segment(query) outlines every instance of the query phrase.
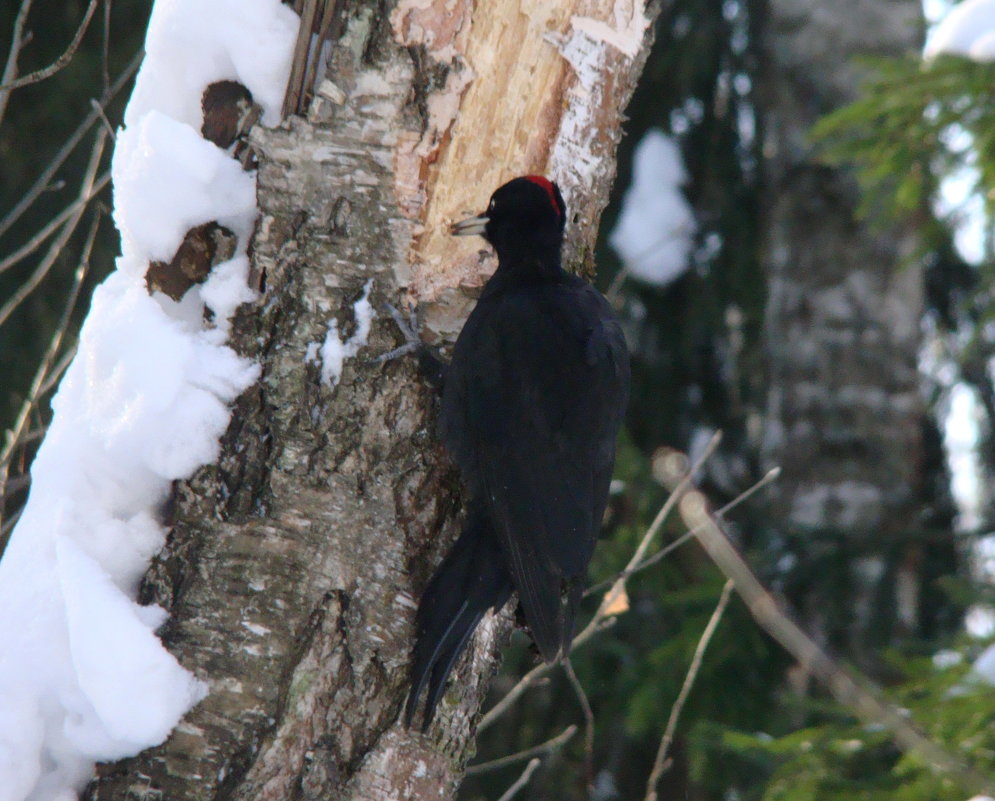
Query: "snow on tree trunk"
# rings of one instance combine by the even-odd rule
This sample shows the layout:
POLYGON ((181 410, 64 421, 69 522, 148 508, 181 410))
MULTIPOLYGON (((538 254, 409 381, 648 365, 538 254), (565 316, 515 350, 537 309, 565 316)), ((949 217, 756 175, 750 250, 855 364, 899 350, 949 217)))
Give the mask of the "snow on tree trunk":
MULTIPOLYGON (((917 373, 923 294, 922 268, 912 258, 915 241, 906 230, 875 230, 857 218, 858 189, 850 174, 815 163, 807 133, 818 117, 856 98, 862 74, 853 59, 861 54, 898 55, 917 48, 921 9, 917 0, 874 3, 850 0, 831 5, 815 0, 773 0, 767 15, 767 76, 762 93, 766 179, 765 260, 770 289, 766 312, 766 345, 769 368, 764 456, 769 465, 780 464, 784 471, 772 492, 771 517, 794 533, 835 531, 850 547, 885 552, 882 543, 915 526, 915 491, 921 467, 921 424, 924 412, 917 373)), ((839 620, 829 623, 832 608, 853 616, 846 634, 856 652, 883 605, 879 590, 894 599, 897 580, 881 556, 855 559, 849 565, 852 594, 838 590, 830 598, 809 587, 806 616, 811 627, 839 630, 839 620)), ((899 610, 914 627, 915 601, 899 610)))
POLYGON ((144 583, 144 597, 171 611, 161 636, 173 654, 211 690, 162 746, 100 769, 87 798, 377 799, 452 798, 473 745, 474 720, 510 625, 508 613, 485 619, 426 736, 399 726, 417 598, 459 528, 460 485, 434 434, 434 396, 408 359, 377 367, 368 360, 398 343, 394 324, 380 312, 384 301, 404 302, 404 289, 427 306, 425 337, 455 333, 494 262, 477 244, 447 237, 447 223, 466 212, 483 210, 492 189, 515 174, 545 172, 561 184, 570 210, 568 263, 587 270, 598 221, 612 179, 621 115, 645 57, 649 22, 638 0, 568 0, 539 4, 400 0, 387 16, 382 3, 335 4, 327 60, 306 115, 250 134, 258 162, 259 218, 250 252, 261 301, 244 307, 232 325, 232 345, 263 368, 260 382, 239 399, 219 463, 176 485, 172 533, 144 583))

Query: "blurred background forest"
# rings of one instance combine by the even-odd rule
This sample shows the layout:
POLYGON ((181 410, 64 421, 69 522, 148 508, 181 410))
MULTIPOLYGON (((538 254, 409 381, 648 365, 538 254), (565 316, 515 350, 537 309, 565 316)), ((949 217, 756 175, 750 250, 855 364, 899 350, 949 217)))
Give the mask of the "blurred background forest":
MULTIPOLYGON (((717 430, 724 436, 696 479, 717 508, 736 499, 777 466, 781 475, 726 514, 727 528, 757 575, 820 645, 870 678, 934 740, 988 775, 995 775, 995 652, 987 650, 992 631, 990 475, 995 464, 993 229, 988 195, 995 169, 994 63, 943 54, 925 64, 921 53, 929 23, 918 0, 866 3, 819 0, 675 0, 665 3, 643 78, 629 109, 613 198, 601 224, 597 282, 620 310, 632 350, 635 384, 606 531, 592 570, 592 584, 621 570, 665 499, 681 454, 696 462, 717 430)), ((29 487, 27 468, 46 424, 49 400, 72 348, 91 288, 109 272, 119 248, 110 215, 109 156, 99 132, 118 126, 138 60, 150 3, 137 0, 39 0, 0 6, 0 42, 19 41, 19 76, 56 62, 91 14, 73 58, 50 78, 0 94, 0 426, 7 432, 0 455, 0 549, 29 487)), ((859 721, 758 627, 735 598, 724 612, 691 687, 659 786, 661 799, 922 799, 967 799, 965 787, 896 747, 886 729, 859 721)), ((525 794, 533 799, 642 799, 660 739, 725 579, 691 541, 628 581, 628 611, 572 657, 596 725, 589 755, 582 730, 549 751, 525 794)), ((479 763, 552 739, 585 718, 572 685, 559 670, 480 735, 479 763)), ((470 773, 461 795, 468 800, 498 798, 522 770, 518 763, 470 773)), ((516 636, 493 690, 500 699, 533 664, 524 637, 516 636)), ((664 524, 664 543, 685 533, 676 515, 664 524)), ((934 20, 951 8, 937 0, 924 10, 934 20)))

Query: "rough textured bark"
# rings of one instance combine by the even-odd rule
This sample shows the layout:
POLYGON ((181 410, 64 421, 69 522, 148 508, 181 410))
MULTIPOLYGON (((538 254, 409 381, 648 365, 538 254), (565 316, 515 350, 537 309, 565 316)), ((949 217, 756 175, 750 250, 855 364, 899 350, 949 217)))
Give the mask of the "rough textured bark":
POLYGON ((392 10, 373 2, 333 3, 336 36, 306 117, 292 117, 276 130, 254 129, 250 138, 259 163, 259 219, 251 253, 263 300, 242 312, 231 336, 236 347, 262 364, 263 378, 239 402, 218 463, 177 486, 170 540, 147 577, 145 595, 172 611, 162 637, 181 662, 209 684, 210 692, 160 747, 101 769, 88 798, 253 799, 452 798, 473 745, 475 717, 510 623, 508 613, 485 619, 427 736, 400 727, 416 598, 459 527, 460 485, 433 435, 434 394, 404 361, 376 367, 367 359, 397 344, 394 326, 380 314, 374 322, 368 347, 346 362, 339 382, 328 387, 310 355, 335 320, 340 341, 355 333, 354 303, 368 291, 375 309, 405 288, 429 305, 428 324, 438 335, 455 331, 492 264, 475 246, 444 236, 447 220, 485 205, 491 189, 515 174, 544 171, 562 183, 571 210, 572 262, 580 265, 590 249, 612 177, 621 114, 642 64, 648 22, 640 3, 562 0, 542 5, 401 0, 392 10))
MULTIPOLYGON (((900 543, 903 532, 915 525, 916 506, 914 494, 921 467, 921 426, 923 415, 917 367, 923 299, 923 270, 911 258, 915 241, 901 230, 876 231, 857 218, 858 188, 849 173, 816 164, 807 132, 818 117, 854 99, 862 78, 854 57, 864 54, 895 55, 916 49, 921 34, 920 5, 916 0, 849 0, 831 5, 815 0, 772 0, 767 19, 767 76, 763 107, 766 180, 765 261, 769 284, 766 333, 769 367, 764 455, 769 465, 780 464, 784 472, 773 490, 772 517, 793 533, 831 531, 855 553, 865 547, 880 554, 889 538, 900 543)), ((809 626, 827 632, 826 617, 835 609, 853 617, 846 639, 858 658, 875 610, 891 605, 875 594, 884 592, 894 604, 901 568, 876 555, 850 562, 850 594, 837 585, 834 598, 810 591, 809 626)), ((898 611, 914 615, 914 602, 898 611)))

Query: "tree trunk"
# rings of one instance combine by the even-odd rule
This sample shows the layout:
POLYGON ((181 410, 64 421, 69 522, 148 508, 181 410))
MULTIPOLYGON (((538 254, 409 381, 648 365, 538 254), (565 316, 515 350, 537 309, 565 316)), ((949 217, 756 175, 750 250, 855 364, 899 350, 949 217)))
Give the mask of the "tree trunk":
MULTIPOLYGON (((568 264, 585 269, 612 178, 621 114, 643 63, 650 23, 637 0, 560 0, 544 4, 398 1, 396 5, 357 0, 330 4, 323 29, 334 37, 305 117, 290 117, 280 129, 254 129, 260 215, 250 253, 263 300, 244 310, 232 330, 233 346, 263 365, 260 383, 240 399, 218 463, 176 487, 172 535, 147 576, 145 598, 171 610, 162 638, 181 663, 210 685, 209 696, 189 713, 162 746, 100 769, 89 799, 361 799, 452 798, 472 749, 476 715, 511 623, 509 613, 488 617, 458 668, 434 724, 425 736, 400 727, 416 603, 434 567, 459 531, 460 486, 433 433, 434 397, 409 360, 374 366, 368 359, 398 344, 394 323, 378 312, 366 347, 358 351, 356 304, 367 295, 375 311, 407 291, 424 305, 425 338, 445 339, 458 330, 477 289, 495 265, 479 244, 447 237, 448 221, 484 207, 491 191, 513 175, 540 171, 560 182, 570 210, 568 264), (327 335, 345 344, 342 374, 325 384, 315 355, 327 335)), ((321 20, 325 5, 309 1, 303 11, 321 20)))
POLYGON ((902 55, 919 47, 922 11, 917 0, 873 2, 849 0, 831 5, 815 0, 774 0, 769 4, 767 26, 767 78, 762 91, 766 180, 765 259, 769 292, 766 314, 766 341, 769 368, 764 456, 769 466, 780 465, 784 472, 774 488, 771 516, 796 542, 801 561, 803 612, 810 627, 860 660, 870 640, 888 641, 897 612, 899 625, 915 626, 916 561, 905 536, 918 525, 915 492, 922 471, 922 406, 917 369, 923 301, 923 268, 912 259, 916 242, 907 230, 877 230, 858 218, 859 191, 850 173, 816 163, 807 134, 817 118, 855 99, 862 75, 854 59, 862 54, 902 55), (913 571, 904 578, 912 597, 900 606, 903 570, 913 571))

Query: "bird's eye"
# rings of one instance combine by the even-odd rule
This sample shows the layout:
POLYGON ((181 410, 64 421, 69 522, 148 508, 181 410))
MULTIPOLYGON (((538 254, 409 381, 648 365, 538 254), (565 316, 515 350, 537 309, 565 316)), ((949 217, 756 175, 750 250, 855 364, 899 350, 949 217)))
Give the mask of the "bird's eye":
POLYGON ((493 212, 496 206, 496 202, 492 199, 489 204, 488 207, 488 212, 493 212))

